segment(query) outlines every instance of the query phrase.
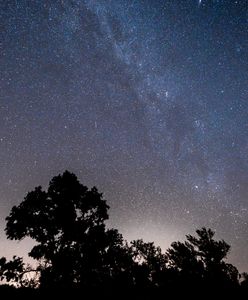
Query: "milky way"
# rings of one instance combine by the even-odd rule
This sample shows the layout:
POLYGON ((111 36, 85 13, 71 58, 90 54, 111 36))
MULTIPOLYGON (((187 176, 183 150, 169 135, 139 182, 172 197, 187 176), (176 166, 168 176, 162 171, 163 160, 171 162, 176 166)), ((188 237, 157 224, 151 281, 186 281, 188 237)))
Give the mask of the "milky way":
POLYGON ((231 261, 238 266, 241 271, 248 270, 248 148, 248 75, 248 1, 180 0, 167 1, 131 0, 86 1, 80 0, 20 1, 1 1, 1 39, 0 159, 1 255, 16 253, 17 246, 22 255, 29 247, 29 242, 16 243, 7 241, 4 235, 5 218, 13 205, 18 204, 29 190, 40 184, 45 188, 52 177, 67 169, 75 173, 83 183, 89 186, 96 185, 104 194, 111 208, 109 226, 118 227, 126 239, 141 238, 154 241, 166 249, 172 241, 180 239, 202 226, 209 226, 217 231, 217 237, 223 238, 232 245, 231 261))

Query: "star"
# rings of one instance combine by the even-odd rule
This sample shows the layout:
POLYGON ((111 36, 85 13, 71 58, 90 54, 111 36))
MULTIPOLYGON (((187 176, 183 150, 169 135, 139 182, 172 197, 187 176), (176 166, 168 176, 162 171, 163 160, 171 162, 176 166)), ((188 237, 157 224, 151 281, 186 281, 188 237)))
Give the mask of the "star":
MULTIPOLYGON (((247 226, 248 220, 247 185, 248 175, 247 76, 248 62, 246 58, 247 48, 245 25, 247 21, 247 1, 122 1, 118 0, 100 1, 42 1, 10 1, 0 11, 1 22, 4 29, 1 46, 2 56, 1 62, 0 149, 1 170, 0 175, 1 205, 0 218, 0 244, 5 244, 4 221, 12 206, 20 202, 26 192, 39 185, 46 185, 52 177, 66 169, 76 173, 83 184, 97 186, 106 198, 111 209, 110 226, 119 228, 127 240, 137 237, 143 238, 141 228, 148 228, 145 238, 155 240, 165 248, 174 240, 164 242, 162 232, 179 240, 186 233, 193 232, 197 227, 213 225, 220 236, 229 241, 235 252, 233 260, 244 271, 248 271, 248 251, 247 226), (230 212, 238 213, 237 224, 230 219, 230 212), (237 242, 234 237, 237 227, 241 238, 237 242), (201 8, 207 7, 204 13, 201 8)), ((5 247, 6 256, 10 256, 13 245, 5 247)))

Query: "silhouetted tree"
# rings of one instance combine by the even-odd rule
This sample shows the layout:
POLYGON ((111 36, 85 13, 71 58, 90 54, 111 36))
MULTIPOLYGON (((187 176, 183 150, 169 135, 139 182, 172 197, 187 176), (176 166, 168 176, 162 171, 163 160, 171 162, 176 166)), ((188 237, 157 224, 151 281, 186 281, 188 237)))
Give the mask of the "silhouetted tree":
POLYGON ((241 284, 242 289, 248 290, 248 273, 244 272, 243 272, 240 277, 241 277, 241 281, 240 286, 241 284))
POLYGON ((162 253, 161 247, 156 247, 153 242, 145 242, 141 239, 137 240, 131 241, 131 249, 134 263, 133 270, 133 274, 136 285, 144 287, 159 286, 161 283, 161 276, 166 268, 167 259, 166 255, 162 253))
POLYGON ((171 267, 177 270, 180 278, 183 278, 184 281, 199 282, 207 284, 222 286, 226 285, 237 285, 239 274, 237 269, 232 264, 227 264, 224 260, 230 248, 230 246, 223 240, 219 241, 213 240, 214 232, 210 229, 203 228, 196 231, 197 237, 186 235, 187 241, 183 243, 177 242, 172 243, 171 247, 167 252, 171 267))
POLYGON ((4 257, 0 258, 0 280, 7 283, 12 284, 17 287, 27 287, 32 288, 37 287, 39 282, 37 276, 37 271, 32 269, 30 265, 25 265, 22 258, 15 256, 13 256, 12 260, 8 260, 4 257), (31 275, 29 274, 32 273, 31 275))
POLYGON ((22 275, 24 271, 24 266, 23 259, 19 257, 14 256, 12 260, 8 261, 7 260, 5 257, 0 258, 0 276, 1 280, 12 283, 20 283, 22 279, 22 275))
POLYGON ((111 231, 106 231, 104 222, 108 217, 108 206, 102 196, 95 187, 90 190, 79 182, 76 176, 67 171, 61 175, 54 177, 49 184, 48 190, 44 191, 41 187, 37 187, 34 191, 28 193, 23 202, 18 206, 13 207, 10 214, 6 219, 7 220, 6 233, 8 238, 20 240, 29 236, 38 243, 32 249, 29 254, 33 258, 42 261, 40 268, 41 276, 40 281, 42 286, 48 286, 52 285, 56 286, 71 287, 75 285, 85 285, 96 284, 101 281, 100 274, 102 274, 104 269, 103 254, 109 247, 109 242, 114 243, 113 238, 120 238, 117 234, 110 239, 111 231))
POLYGON ((124 241, 122 235, 116 230, 112 229, 107 231, 107 246, 103 255, 103 260, 105 279, 105 283, 104 281, 105 286, 126 287, 132 287, 134 284, 132 268, 133 268, 133 258, 131 249, 126 241, 124 241))
MULTIPOLYGON (((174 242, 165 253, 152 242, 145 242, 141 239, 127 243, 116 229, 106 229, 105 222, 108 218, 108 205, 96 188, 89 189, 80 183, 75 175, 67 171, 55 177, 50 182, 46 192, 40 186, 28 193, 19 206, 14 206, 7 218, 6 233, 8 238, 19 240, 30 236, 36 243, 29 253, 31 257, 39 261, 38 269, 32 270, 30 266, 25 266, 21 258, 15 256, 12 261, 7 261, 4 257, 0 259, 0 279, 24 287, 52 287, 61 288, 86 287, 125 288, 130 287, 143 288, 187 286, 236 287, 239 283, 239 274, 237 269, 224 261, 231 247, 223 240, 218 241, 214 240, 214 232, 210 229, 203 228, 196 231, 197 236, 187 235, 185 242, 174 242), (32 271, 37 275, 28 279, 26 275, 32 271)), ((244 289, 248 286, 247 274, 243 274, 241 285, 244 289)))
POLYGON ((197 252, 191 244, 187 242, 184 243, 180 242, 173 242, 170 249, 167 250, 167 253, 169 261, 169 267, 174 270, 174 279, 178 283, 182 283, 187 284, 191 282, 199 283, 202 279, 203 273, 203 265, 202 261, 198 260, 197 256, 197 252))
POLYGON ((195 231, 199 237, 194 237, 190 235, 186 236, 188 241, 196 248, 197 254, 200 259, 204 263, 205 271, 204 278, 213 284, 219 284, 217 285, 226 284, 238 284, 238 272, 236 268, 232 265, 228 264, 224 261, 231 247, 223 240, 219 241, 215 241, 213 238, 215 233, 210 229, 203 228, 195 231))

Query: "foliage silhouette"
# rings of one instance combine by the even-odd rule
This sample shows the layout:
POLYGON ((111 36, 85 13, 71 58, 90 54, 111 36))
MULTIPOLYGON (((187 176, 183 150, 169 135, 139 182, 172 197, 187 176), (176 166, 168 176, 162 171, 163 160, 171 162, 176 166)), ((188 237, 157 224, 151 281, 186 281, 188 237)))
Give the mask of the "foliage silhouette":
POLYGON ((102 254, 108 245, 108 240, 111 233, 106 231, 104 222, 108 217, 107 211, 108 207, 105 201, 95 187, 90 190, 79 182, 74 174, 67 171, 60 175, 55 177, 51 180, 47 191, 43 191, 41 187, 37 187, 34 191, 28 193, 24 200, 18 207, 14 206, 10 214, 7 218, 6 233, 8 238, 20 240, 28 236, 35 240, 37 243, 28 254, 33 258, 41 261, 43 266, 40 267, 41 274, 40 283, 45 286, 52 284, 56 286, 71 287, 77 284, 81 285, 94 283, 99 281, 98 275, 102 273, 102 254))
POLYGON ((24 266, 23 259, 19 257, 14 256, 12 260, 10 261, 6 261, 8 260, 4 257, 3 256, 0 260, 0 276, 1 280, 5 280, 7 282, 14 282, 18 283, 21 281, 21 277, 24 271, 24 266))
POLYGON ((36 276, 37 270, 33 270, 30 265, 25 266, 25 263, 24 263, 22 258, 15 256, 13 256, 12 260, 8 261, 5 257, 0 258, 0 278, 1 280, 6 282, 7 283, 12 284, 17 287, 26 287, 33 288, 37 287, 37 280, 36 276), (32 273, 31 277, 26 274, 29 274, 32 273))
POLYGON ((186 235, 186 243, 176 242, 172 243, 171 248, 167 250, 168 259, 171 267, 177 271, 179 279, 188 284, 191 283, 197 283, 214 286, 236 286, 239 282, 239 274, 237 269, 233 265, 229 264, 224 261, 230 248, 230 246, 223 240, 219 241, 213 240, 214 232, 210 229, 203 228, 196 231, 197 237, 190 235, 186 235))
POLYGON ((107 229, 105 223, 108 218, 108 206, 101 193, 94 187, 90 189, 80 183, 75 175, 66 171, 61 175, 54 177, 50 182, 46 192, 40 186, 28 193, 19 206, 14 206, 6 219, 7 223, 5 231, 9 239, 21 240, 26 237, 31 237, 37 243, 28 254, 39 262, 37 269, 26 266, 21 258, 15 256, 12 261, 7 261, 4 257, 0 259, 0 279, 21 287, 39 287, 39 290, 50 288, 60 289, 87 288, 116 288, 124 290, 128 288, 165 289, 179 287, 207 287, 234 288, 241 287, 247 291, 248 275, 244 273, 240 285, 239 280, 240 275, 234 266, 225 262, 230 247, 224 240, 216 241, 212 230, 204 227, 196 231, 196 236, 187 235, 185 242, 173 242, 170 247, 165 253, 152 242, 145 242, 141 239, 135 240, 128 243, 116 229, 107 229), (28 279, 25 275, 29 272, 35 274, 28 279))
POLYGON ((167 259, 166 255, 162 253, 161 247, 156 247, 153 242, 146 243, 141 239, 132 241, 130 246, 133 259, 134 263, 134 277, 136 285, 144 287, 150 287, 154 285, 159 285, 160 276, 166 267, 167 259))

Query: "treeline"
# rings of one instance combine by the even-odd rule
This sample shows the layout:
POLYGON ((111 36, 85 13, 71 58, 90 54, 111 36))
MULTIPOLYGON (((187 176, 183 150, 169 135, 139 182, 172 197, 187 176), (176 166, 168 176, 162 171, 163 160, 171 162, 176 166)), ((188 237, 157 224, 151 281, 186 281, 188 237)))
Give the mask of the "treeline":
POLYGON ((246 273, 240 274, 236 267, 226 262, 225 260, 230 249, 229 245, 223 240, 218 241, 214 239, 214 233, 211 229, 203 228, 196 230, 196 236, 186 235, 186 242, 174 242, 168 250, 163 253, 160 247, 155 246, 153 242, 145 242, 141 239, 129 242, 125 241, 120 233, 115 229, 107 229, 105 223, 108 218, 108 206, 101 193, 94 187, 90 189, 80 183, 75 175, 67 171, 55 177, 50 182, 46 192, 40 186, 28 193, 19 206, 14 206, 6 220, 7 221, 5 231, 8 239, 20 240, 30 236, 36 243, 28 255, 37 261, 37 267, 33 268, 23 263, 23 258, 15 257, 9 261, 2 257, 0 261, 0 277, 3 284, 8 283, 20 288, 57 289, 82 289, 86 288, 123 289, 133 288, 150 289, 167 289, 185 287, 208 289, 237 289, 248 290, 248 277, 246 273))

